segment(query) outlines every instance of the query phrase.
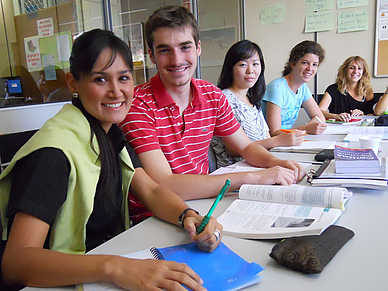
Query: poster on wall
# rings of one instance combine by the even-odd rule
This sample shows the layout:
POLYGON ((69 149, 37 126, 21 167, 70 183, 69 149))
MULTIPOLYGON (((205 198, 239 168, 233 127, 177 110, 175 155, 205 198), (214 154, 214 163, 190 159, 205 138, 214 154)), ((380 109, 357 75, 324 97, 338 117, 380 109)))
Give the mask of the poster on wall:
POLYGON ((51 17, 49 18, 41 19, 37 20, 37 26, 38 36, 41 37, 47 37, 52 36, 54 35, 54 31, 53 18, 51 17))
POLYGON ((30 72, 35 71, 40 71, 42 68, 40 52, 39 39, 38 35, 33 37, 29 37, 24 39, 25 51, 27 66, 28 71, 30 72))

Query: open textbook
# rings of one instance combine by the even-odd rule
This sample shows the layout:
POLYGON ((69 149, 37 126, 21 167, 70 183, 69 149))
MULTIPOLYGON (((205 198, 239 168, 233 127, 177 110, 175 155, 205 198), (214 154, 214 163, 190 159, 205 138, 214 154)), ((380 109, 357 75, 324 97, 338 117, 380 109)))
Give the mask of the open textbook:
POLYGON ((224 234, 236 237, 258 239, 275 239, 296 236, 319 234, 336 221, 341 216, 344 205, 351 196, 351 192, 344 188, 337 188, 333 187, 319 188, 298 185, 284 186, 248 185, 243 185, 239 191, 239 198, 234 201, 221 216, 216 219, 224 226, 224 234))

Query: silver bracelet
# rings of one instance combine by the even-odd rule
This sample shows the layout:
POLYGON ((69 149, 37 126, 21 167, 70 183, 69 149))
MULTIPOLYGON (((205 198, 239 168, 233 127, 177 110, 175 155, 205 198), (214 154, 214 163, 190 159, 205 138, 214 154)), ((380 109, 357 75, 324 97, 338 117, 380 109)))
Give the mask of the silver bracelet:
POLYGON ((199 212, 191 208, 186 208, 179 216, 178 221, 180 225, 184 228, 184 221, 186 217, 186 213, 191 210, 195 212, 198 216, 199 214, 199 212))

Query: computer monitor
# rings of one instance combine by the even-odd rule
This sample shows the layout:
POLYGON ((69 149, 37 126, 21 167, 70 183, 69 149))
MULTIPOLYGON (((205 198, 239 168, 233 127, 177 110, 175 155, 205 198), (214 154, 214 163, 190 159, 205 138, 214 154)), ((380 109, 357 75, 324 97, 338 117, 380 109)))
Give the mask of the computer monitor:
POLYGON ((0 78, 0 85, 3 89, 2 91, 0 87, 1 93, 1 97, 23 97, 23 92, 21 78, 20 76, 15 76, 13 77, 6 77, 0 78))
POLYGON ((9 95, 13 97, 23 97, 23 91, 22 87, 21 78, 20 76, 13 76, 15 77, 10 77, 4 78, 7 80, 8 90, 9 95))

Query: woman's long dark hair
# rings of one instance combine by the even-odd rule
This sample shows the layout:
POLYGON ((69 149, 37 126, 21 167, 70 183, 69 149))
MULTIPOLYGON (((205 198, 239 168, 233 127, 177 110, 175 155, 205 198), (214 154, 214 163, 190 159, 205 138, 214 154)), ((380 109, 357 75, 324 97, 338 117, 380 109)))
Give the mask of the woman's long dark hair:
POLYGON ((260 75, 254 86, 248 89, 247 95, 251 104, 255 105, 259 110, 260 106, 260 102, 265 92, 266 88, 266 84, 264 76, 265 64, 263 54, 259 46, 255 43, 248 40, 243 40, 234 44, 228 51, 226 55, 218 82, 218 86, 221 90, 229 88, 233 83, 233 68, 235 64, 242 60, 248 59, 254 56, 256 52, 259 56, 260 62, 262 70, 260 75))
MULTIPOLYGON (((109 68, 114 62, 118 55, 121 56, 130 70, 133 71, 132 53, 126 43, 109 31, 99 29, 95 29, 84 33, 75 40, 70 58, 70 71, 75 80, 79 80, 83 77, 91 74, 96 61, 105 49, 109 49, 111 53, 111 57, 104 69, 109 68)), ((87 112, 79 98, 73 98, 73 104, 80 109, 90 124, 91 132, 90 142, 92 146, 92 140, 95 134, 99 145, 101 168, 96 194, 96 198, 100 201, 113 203, 115 200, 116 194, 119 189, 112 190, 112 185, 122 188, 118 183, 120 178, 120 170, 117 165, 116 154, 111 142, 105 131, 101 126, 100 121, 87 112)), ((106 205, 104 202, 100 204, 106 205)))

